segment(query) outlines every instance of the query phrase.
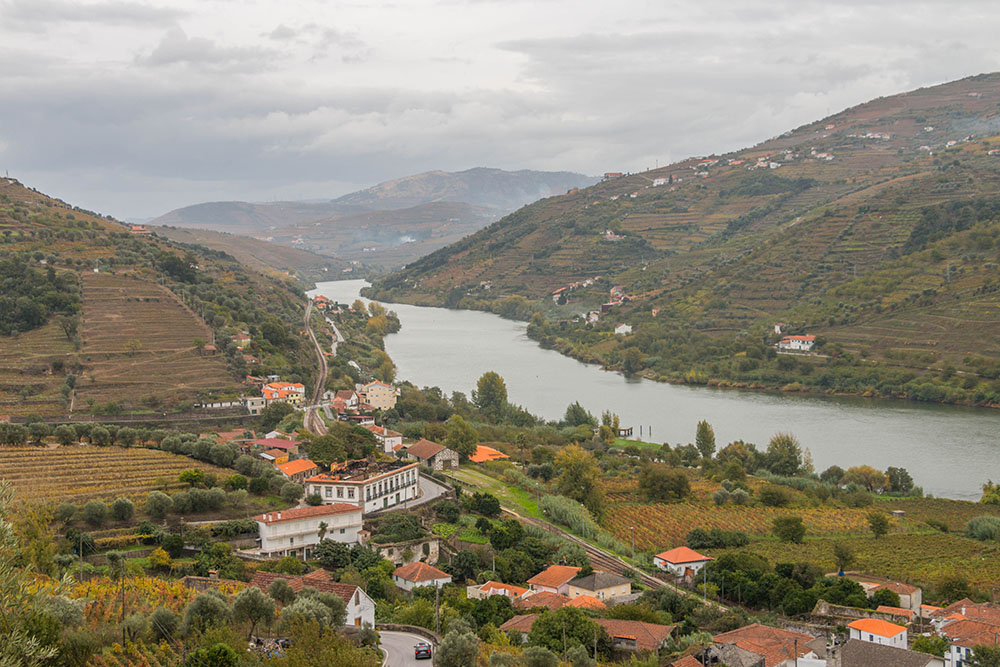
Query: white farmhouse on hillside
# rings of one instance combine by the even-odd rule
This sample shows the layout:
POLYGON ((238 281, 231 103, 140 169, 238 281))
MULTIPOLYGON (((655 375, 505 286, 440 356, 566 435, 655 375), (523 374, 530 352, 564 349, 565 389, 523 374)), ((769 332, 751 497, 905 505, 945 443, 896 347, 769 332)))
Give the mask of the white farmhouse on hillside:
POLYGON ((779 350, 786 351, 810 351, 815 344, 815 335, 789 335, 781 339, 777 345, 779 350))
POLYGON ((362 512, 359 506, 346 504, 336 504, 299 508, 270 512, 253 517, 257 523, 260 537, 260 547, 255 552, 270 557, 294 556, 309 559, 314 546, 320 542, 320 524, 325 523, 324 538, 343 543, 353 544, 358 542, 358 532, 362 527, 362 512))
POLYGON ((847 626, 850 633, 850 638, 903 649, 907 648, 907 630, 905 626, 895 624, 881 619, 869 618, 862 618, 852 622, 847 626))
POLYGON ((615 335, 624 335, 631 334, 633 330, 631 325, 622 323, 617 325, 614 330, 615 335))
POLYGON ((660 569, 679 577, 689 577, 697 574, 706 564, 714 559, 708 556, 703 555, 685 546, 681 546, 656 555, 653 560, 655 566, 660 569))

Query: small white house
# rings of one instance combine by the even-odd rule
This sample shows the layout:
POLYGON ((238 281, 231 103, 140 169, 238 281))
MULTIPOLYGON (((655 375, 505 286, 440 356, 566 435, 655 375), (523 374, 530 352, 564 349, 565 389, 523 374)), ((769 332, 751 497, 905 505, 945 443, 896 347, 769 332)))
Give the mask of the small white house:
POLYGON ((367 424, 362 427, 371 432, 382 447, 385 454, 393 454, 396 447, 402 445, 403 438, 402 434, 386 428, 372 424, 367 424))
POLYGON ((358 532, 362 527, 362 511, 359 506, 342 503, 269 512, 253 517, 258 525, 261 546, 256 551, 263 555, 272 557, 295 556, 307 559, 311 556, 312 548, 320 542, 320 523, 325 524, 322 537, 338 542, 353 544, 358 542, 358 532))
POLYGON ((405 591, 410 591, 417 587, 432 586, 439 588, 452 582, 452 576, 435 567, 423 562, 415 562, 397 568, 392 574, 392 579, 396 586, 405 591))
POLYGON ((655 555, 653 560, 655 567, 679 577, 690 577, 696 575, 706 564, 714 559, 708 556, 703 555, 687 547, 683 546, 655 555))
POLYGON ((812 349, 815 344, 815 335, 790 335, 781 339, 778 344, 778 349, 784 351, 808 351, 812 349))
POLYGON ((627 335, 633 332, 631 325, 622 323, 617 325, 614 330, 615 335, 627 335))
POLYGON ((848 624, 850 638, 882 645, 906 649, 908 645, 907 630, 905 626, 898 625, 884 620, 871 618, 862 618, 848 624))

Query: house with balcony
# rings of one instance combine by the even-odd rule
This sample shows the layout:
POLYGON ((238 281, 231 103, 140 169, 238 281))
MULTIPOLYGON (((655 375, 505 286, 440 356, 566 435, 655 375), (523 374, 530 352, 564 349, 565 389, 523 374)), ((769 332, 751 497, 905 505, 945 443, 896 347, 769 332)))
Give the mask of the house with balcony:
POLYGON ((358 506, 344 503, 267 512, 253 517, 258 525, 260 545, 250 553, 266 557, 276 557, 293 556, 305 559, 311 558, 313 548, 324 538, 347 544, 358 543, 358 532, 362 527, 362 512, 358 506))
POLYGON ((305 479, 306 495, 319 494, 324 504, 337 504, 346 503, 358 506, 365 515, 400 505, 419 497, 419 463, 404 461, 371 461, 363 459, 333 464, 329 473, 322 473, 305 479))

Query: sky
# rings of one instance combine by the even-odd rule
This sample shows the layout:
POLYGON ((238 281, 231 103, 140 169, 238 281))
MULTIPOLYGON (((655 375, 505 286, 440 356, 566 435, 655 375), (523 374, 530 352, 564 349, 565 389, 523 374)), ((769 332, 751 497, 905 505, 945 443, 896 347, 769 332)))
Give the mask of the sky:
POLYGON ((409 0, 358 2, 303 0, 0 0, 0 172, 73 204, 123 219, 149 218, 187 204, 223 200, 263 201, 330 198, 386 180, 434 169, 454 171, 476 167, 575 171, 597 176, 607 171, 637 171, 688 157, 737 150, 869 99, 1000 69, 1000 43, 995 38, 999 13, 993 1, 887 0, 882 2, 790 0, 673 1, 669 0, 409 0))

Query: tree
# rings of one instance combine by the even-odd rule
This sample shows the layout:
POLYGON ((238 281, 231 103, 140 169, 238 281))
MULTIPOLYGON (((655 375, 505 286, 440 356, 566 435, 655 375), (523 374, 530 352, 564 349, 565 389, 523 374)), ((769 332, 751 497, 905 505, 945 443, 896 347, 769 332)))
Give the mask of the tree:
POLYGON ((567 407, 563 421, 568 425, 573 427, 584 426, 597 426, 597 421, 593 414, 589 413, 579 402, 574 402, 567 407))
POLYGON ((639 491, 647 500, 652 501, 680 500, 687 496, 690 491, 690 485, 687 475, 681 470, 673 469, 663 465, 645 465, 639 475, 639 491))
POLYGON ((869 492, 878 493, 886 488, 887 479, 885 474, 871 466, 866 465, 849 467, 839 483, 846 485, 855 484, 862 487, 869 492))
POLYGON ((524 537, 524 529, 522 524, 518 521, 514 519, 505 519, 498 524, 494 525, 489 534, 490 544, 498 551, 513 547, 519 543, 524 537))
POLYGON ((972 656, 963 661, 963 665, 967 667, 1000 667, 1000 645, 975 645, 972 650, 972 656))
POLYGON ((562 472, 556 481, 557 490, 559 494, 569 497, 585 505, 597 518, 603 514, 604 504, 604 498, 600 481, 601 471, 593 455, 578 445, 574 444, 562 448, 556 455, 555 464, 562 472))
POLYGON ((476 664, 479 652, 479 640, 472 631, 464 628, 450 631, 445 635, 433 657, 433 667, 465 667, 476 664))
POLYGON ((216 590, 209 590, 198 595, 186 606, 184 614, 184 634, 204 632, 211 628, 227 624, 231 619, 231 611, 224 596, 216 590))
POLYGON ((104 524, 107 518, 108 512, 108 508, 106 504, 97 500, 92 500, 83 505, 82 512, 82 517, 86 523, 94 527, 98 527, 104 524))
POLYGON ((888 489, 889 493, 908 494, 914 489, 914 484, 911 476, 905 468, 897 467, 889 467, 886 471, 886 476, 888 484, 888 489))
POLYGON ((774 519, 772 523, 772 532, 782 541, 794 543, 801 543, 805 534, 805 527, 801 517, 795 516, 782 516, 774 519))
POLYGON ((345 544, 326 539, 322 539, 316 546, 313 551, 313 557, 319 562, 322 567, 334 570, 344 568, 351 564, 351 555, 350 548, 345 544))
POLYGON ((50 426, 44 422, 34 422, 27 427, 31 438, 35 441, 36 444, 41 444, 42 439, 49 436, 51 434, 52 430, 50 426))
POLYGON ((185 470, 178 474, 178 481, 186 484, 190 487, 200 486, 204 486, 205 480, 205 475, 203 471, 198 469, 188 469, 190 470, 185 470))
POLYGON ((295 594, 286 579, 276 579, 269 585, 268 594, 271 598, 283 605, 289 605, 295 598, 295 594))
POLYGON ((77 434, 75 429, 70 425, 65 424, 57 426, 54 430, 53 434, 59 444, 66 446, 73 444, 77 439, 77 434))
POLYGON ((874 511, 867 514, 867 521, 874 536, 877 539, 887 533, 889 528, 889 518, 884 512, 874 511))
POLYGON ((111 443, 111 435, 109 430, 102 426, 96 426, 90 430, 89 439, 92 444, 100 446, 105 446, 111 443))
POLYGON ((462 550, 457 553, 450 563, 450 573, 459 581, 474 578, 479 570, 480 564, 480 560, 475 552, 468 550, 462 550))
POLYGON ((180 621, 176 614, 162 606, 153 611, 150 617, 150 628, 154 639, 158 641, 173 641, 180 621))
POLYGON ((147 495, 144 508, 146 513, 151 517, 158 520, 162 520, 170 510, 173 504, 171 498, 167 495, 159 491, 153 491, 147 495))
POLYGON ((472 393, 472 400, 483 416, 492 421, 500 421, 507 409, 508 403, 507 389, 503 377, 492 371, 484 373, 479 379, 476 388, 472 393))
POLYGON ((130 521, 134 514, 134 504, 128 498, 120 497, 114 500, 111 506, 111 514, 114 519, 118 521, 130 521))
POLYGON ((464 457, 468 457, 475 453, 477 444, 479 439, 478 434, 475 429, 457 413, 451 416, 447 422, 448 431, 445 442, 446 446, 455 451, 464 457))
POLYGON ((855 556, 850 547, 846 543, 838 542, 833 545, 833 553, 835 561, 837 565, 838 572, 842 572, 854 562, 855 556))
POLYGON ((840 484, 845 472, 840 466, 832 465, 820 474, 820 480, 826 483, 837 485, 840 484))
POLYGON ((300 595, 289 605, 282 610, 280 623, 283 632, 303 621, 314 621, 323 626, 329 626, 334 624, 334 618, 329 608, 314 597, 300 595))
POLYGON ((278 402, 267 405, 261 413, 260 420, 261 429, 265 432, 273 430, 287 415, 292 414, 295 410, 293 406, 287 403, 282 402, 278 402))
POLYGON ((946 638, 938 636, 924 636, 920 635, 914 639, 911 646, 911 650, 928 654, 943 658, 948 648, 949 643, 946 638))
POLYGON ((297 483, 289 481, 282 485, 280 495, 283 500, 289 503, 296 503, 302 498, 304 491, 303 486, 297 483))
POLYGON ((260 623, 270 624, 274 617, 275 611, 274 600, 266 595, 258 587, 244 588, 235 598, 233 604, 234 619, 238 622, 249 622, 248 641, 252 638, 256 626, 260 623))
POLYGON ((703 458, 709 459, 713 456, 716 446, 714 430, 707 421, 703 420, 697 424, 695 445, 701 454, 703 458))
POLYGON ((802 450, 799 442, 792 434, 779 433, 771 438, 764 456, 765 466, 774 474, 785 476, 793 476, 799 473, 802 467, 802 450))
MULTIPOLYGON (((526 667, 558 667, 560 663, 559 658, 551 651, 547 648, 540 646, 530 646, 525 648, 522 654, 522 664, 526 667)), ((583 648, 578 646, 573 648, 583 648)))
POLYGON ((587 616, 583 610, 575 607, 563 607, 555 611, 547 611, 541 614, 535 621, 529 634, 529 644, 536 646, 541 646, 560 654, 567 648, 578 645, 591 646, 595 638, 606 640, 606 634, 603 629, 587 616))
POLYGON ((148 558, 149 565, 151 569, 161 571, 167 571, 171 568, 172 562, 171 557, 164 548, 160 547, 152 551, 148 558))
POLYGON ((228 645, 223 643, 217 643, 212 646, 207 648, 203 647, 196 650, 189 654, 184 664, 184 667, 237 667, 240 661, 239 654, 232 648, 228 645))
POLYGON ((899 595, 893 591, 885 588, 880 588, 874 592, 869 600, 869 606, 874 609, 880 606, 900 607, 900 602, 899 595))
POLYGON ((457 522, 461 513, 461 507, 457 502, 450 500, 444 500, 435 505, 435 513, 438 519, 444 522, 451 523, 457 522))
POLYGON ((498 499, 494 496, 486 492, 476 492, 470 498, 470 508, 474 511, 487 516, 498 516, 501 511, 501 506, 498 499))

